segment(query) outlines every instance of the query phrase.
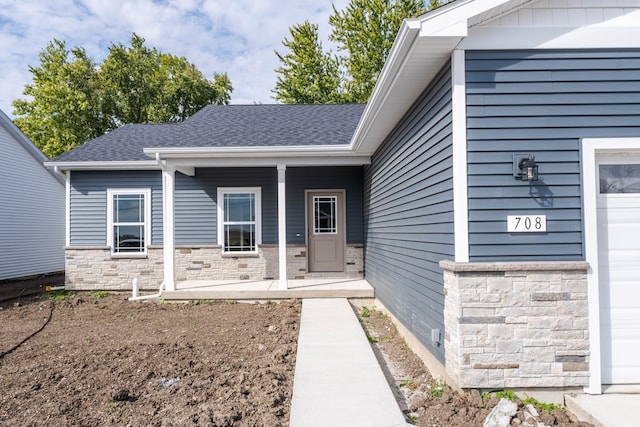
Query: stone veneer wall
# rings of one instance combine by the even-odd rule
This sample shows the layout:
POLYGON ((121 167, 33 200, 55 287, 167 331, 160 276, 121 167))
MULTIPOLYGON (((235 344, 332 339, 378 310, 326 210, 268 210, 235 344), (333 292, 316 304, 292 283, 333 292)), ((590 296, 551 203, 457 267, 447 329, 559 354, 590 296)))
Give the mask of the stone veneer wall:
POLYGON ((115 258, 111 256, 109 246, 103 247, 67 247, 65 251, 65 285, 67 289, 78 290, 132 290, 132 280, 137 277, 141 289, 157 290, 163 279, 163 252, 161 247, 148 248, 147 256, 139 257, 115 258))
MULTIPOLYGON (((138 277, 140 289, 153 290, 159 287, 163 279, 163 249, 158 246, 151 246, 144 257, 111 257, 110 247, 66 247, 66 288, 78 290, 132 290, 132 279, 138 277)), ((223 255, 219 245, 193 247, 177 245, 175 255, 177 282, 188 280, 261 280, 278 278, 278 245, 260 245, 258 255, 223 255)), ((304 279, 322 277, 339 277, 360 278, 363 274, 363 245, 347 245, 346 256, 346 271, 342 273, 307 273, 306 245, 287 245, 287 271, 288 279, 304 279)))
POLYGON ((458 263, 443 260, 440 265, 444 270, 445 316, 445 345, 446 373, 462 388, 488 388, 492 389, 515 388, 571 387, 588 385, 589 369, 589 343, 586 262, 502 263, 458 263))

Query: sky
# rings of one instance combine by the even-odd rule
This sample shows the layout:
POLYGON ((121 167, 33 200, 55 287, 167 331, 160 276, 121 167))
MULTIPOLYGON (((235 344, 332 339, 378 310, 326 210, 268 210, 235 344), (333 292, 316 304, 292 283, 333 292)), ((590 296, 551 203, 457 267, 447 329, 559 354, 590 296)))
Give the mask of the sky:
POLYGON ((0 109, 12 118, 12 101, 21 97, 25 85, 33 82, 29 67, 39 67, 39 54, 52 39, 65 40, 67 48, 81 45, 98 64, 105 59, 111 44, 130 45, 131 34, 135 33, 146 40, 145 45, 176 56, 184 57, 198 68, 210 80, 215 72, 228 74, 234 89, 231 95, 231 104, 275 103, 272 90, 275 86, 277 75, 274 70, 281 64, 274 52, 286 53, 287 49, 281 44, 285 37, 290 38, 289 27, 307 20, 319 26, 319 35, 325 49, 336 49, 327 39, 331 29, 327 21, 334 5, 340 11, 348 4, 347 0, 0 0, 0 109))

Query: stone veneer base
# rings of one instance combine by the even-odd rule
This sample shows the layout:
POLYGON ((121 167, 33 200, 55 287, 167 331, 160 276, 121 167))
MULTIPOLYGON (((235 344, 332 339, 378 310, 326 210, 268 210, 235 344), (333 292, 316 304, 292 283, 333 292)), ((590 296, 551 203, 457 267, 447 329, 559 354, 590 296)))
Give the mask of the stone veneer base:
POLYGON ((444 312, 446 373, 461 388, 501 389, 544 388, 568 388, 588 385, 589 371, 589 345, 586 262, 480 263, 459 263, 443 260, 440 265, 444 270, 445 307, 444 312))
MULTIPOLYGON (((149 246, 146 256, 128 257, 112 257, 109 247, 96 246, 92 247, 67 247, 65 251, 66 265, 66 289, 83 290, 131 290, 133 278, 138 278, 140 288, 146 290, 157 290, 163 280, 163 250, 161 246, 149 246)), ((177 282, 188 280, 261 280, 278 279, 278 245, 259 245, 258 254, 236 255, 222 254, 220 245, 209 246, 177 246, 175 253, 176 277, 177 282)), ((287 279, 304 279, 324 277, 359 278, 363 277, 363 245, 347 245, 346 252, 345 271, 337 273, 315 273, 307 271, 306 245, 287 245, 287 279)))

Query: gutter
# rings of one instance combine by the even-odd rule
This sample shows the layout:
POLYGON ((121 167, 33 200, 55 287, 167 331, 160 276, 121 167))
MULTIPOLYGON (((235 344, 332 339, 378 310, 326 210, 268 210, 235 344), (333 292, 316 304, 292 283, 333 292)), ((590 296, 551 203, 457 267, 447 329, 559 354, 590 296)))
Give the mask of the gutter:
POLYGON ((158 170, 159 168, 157 163, 152 160, 144 160, 140 161, 130 161, 108 162, 94 161, 64 162, 50 161, 44 162, 44 167, 62 170, 132 170, 158 170))

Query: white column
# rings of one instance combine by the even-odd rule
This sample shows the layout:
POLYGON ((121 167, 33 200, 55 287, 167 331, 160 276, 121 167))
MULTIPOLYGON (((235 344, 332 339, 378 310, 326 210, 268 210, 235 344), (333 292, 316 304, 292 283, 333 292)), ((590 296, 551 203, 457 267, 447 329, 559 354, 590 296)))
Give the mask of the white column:
POLYGON ((67 170, 65 177, 65 238, 65 243, 66 247, 71 246, 70 240, 71 236, 70 227, 70 204, 71 186, 70 182, 71 178, 71 170, 67 170))
POLYGON ((467 156, 466 121, 466 95, 465 50, 454 50, 452 54, 452 113, 453 165, 453 187, 455 258, 455 262, 469 262, 468 215, 467 156))
POLYGON ((277 165, 278 175, 278 223, 279 273, 279 289, 288 289, 287 278, 287 258, 286 235, 286 192, 285 181, 286 165, 277 165))
POLYGON ((164 277, 165 289, 168 291, 175 291, 175 225, 174 212, 175 208, 174 204, 175 198, 175 170, 168 168, 163 168, 162 174, 163 208, 163 244, 164 266, 164 277))

